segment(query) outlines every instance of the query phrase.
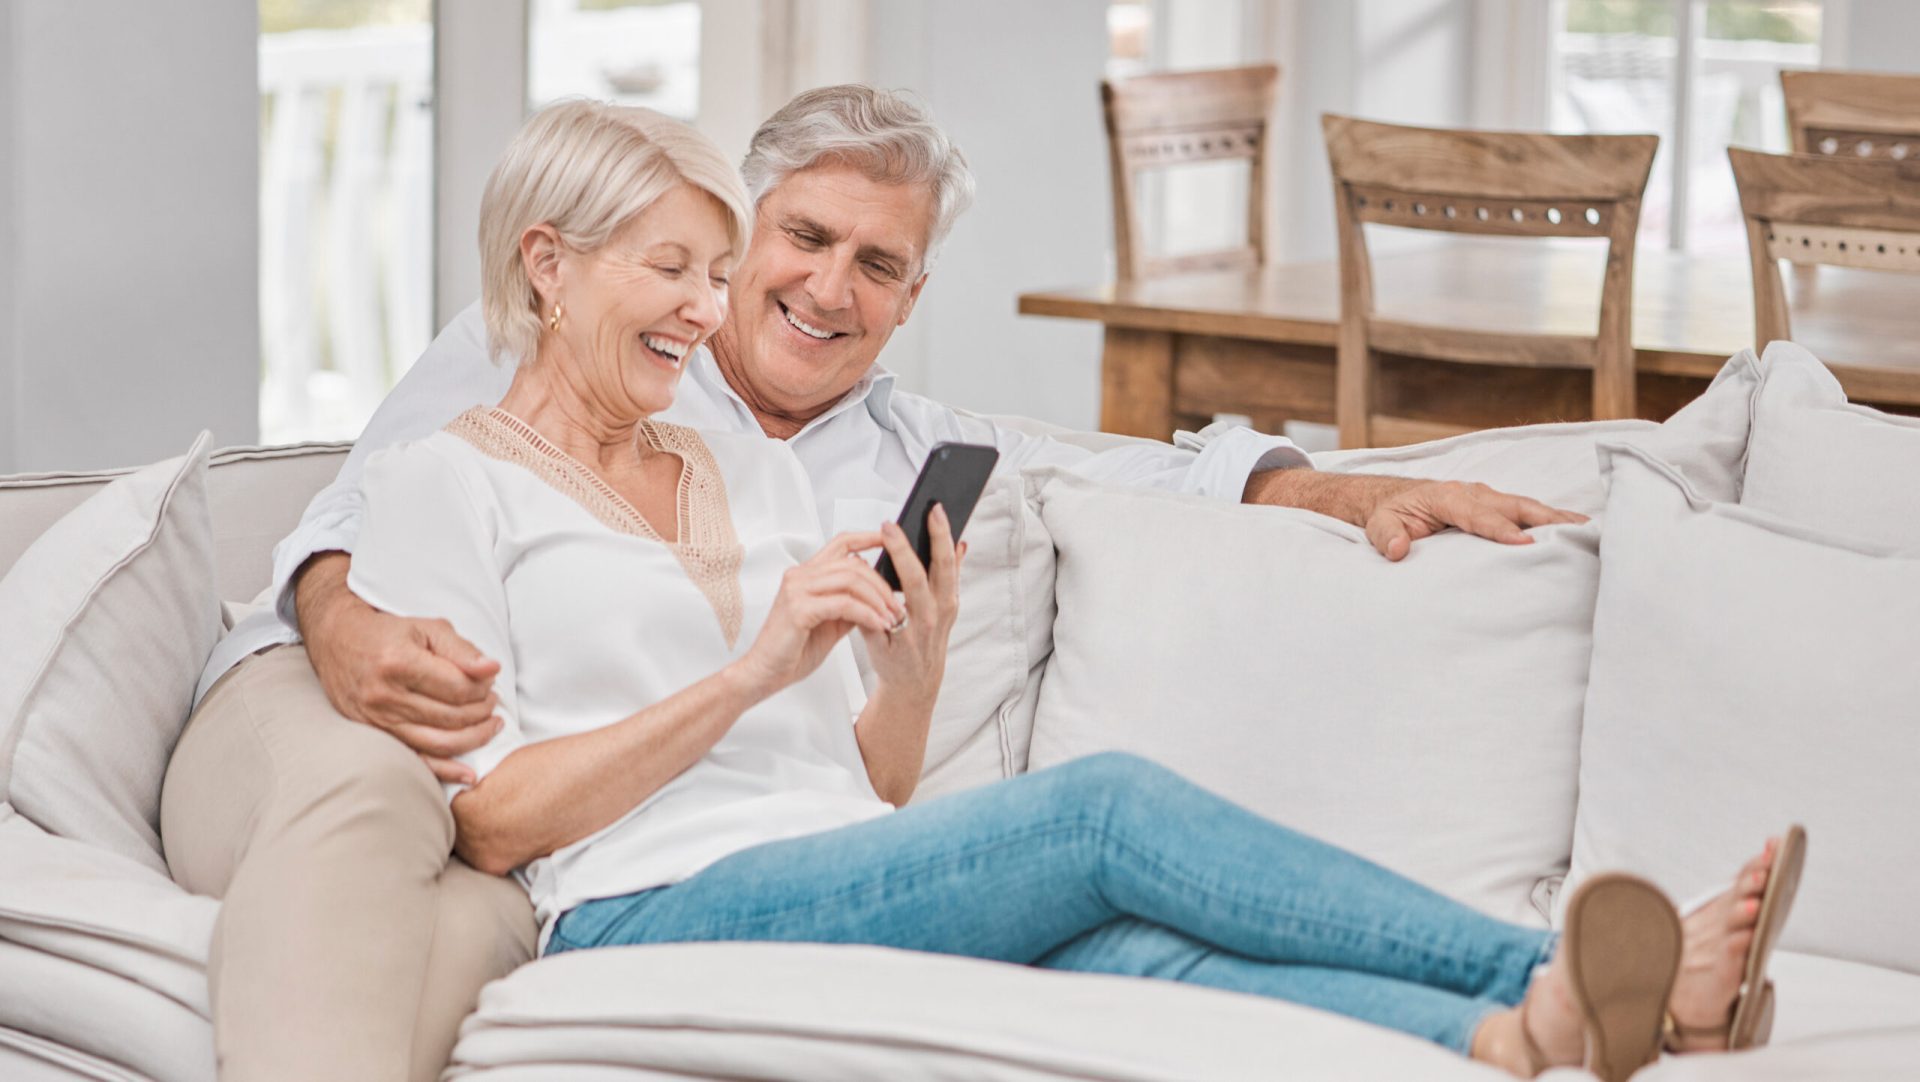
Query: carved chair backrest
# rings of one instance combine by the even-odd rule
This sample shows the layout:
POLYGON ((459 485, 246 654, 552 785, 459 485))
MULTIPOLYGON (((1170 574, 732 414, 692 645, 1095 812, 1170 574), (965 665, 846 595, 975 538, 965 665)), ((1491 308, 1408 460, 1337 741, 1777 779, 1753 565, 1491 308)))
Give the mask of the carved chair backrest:
POLYGON ((1781 78, 1792 148, 1797 153, 1850 158, 1920 159, 1920 76, 1837 71, 1782 71, 1781 78))
POLYGON ((1376 415, 1373 400, 1377 352, 1472 364, 1591 369, 1594 418, 1633 417, 1636 403, 1631 325, 1632 269, 1641 198, 1659 140, 1654 135, 1567 135, 1416 128, 1383 124, 1328 114, 1322 119, 1335 186, 1341 289, 1336 402, 1343 446, 1364 446, 1437 436, 1445 426, 1397 421, 1376 415), (1596 336, 1526 335, 1380 320, 1375 314, 1371 265, 1363 225, 1369 223, 1465 234, 1605 238, 1608 245, 1596 336))
POLYGON ((1118 273, 1123 280, 1200 269, 1253 269, 1263 264, 1265 252, 1265 152, 1279 69, 1271 64, 1237 68, 1152 74, 1118 81, 1102 81, 1101 90, 1109 149, 1118 273), (1155 258, 1146 251, 1141 223, 1140 173, 1198 162, 1244 160, 1249 166, 1246 241, 1224 250, 1155 258))
POLYGON ((1756 346, 1791 337, 1791 322, 1779 262, 1782 258, 1798 265, 1826 265, 1920 274, 1920 156, 1910 160, 1832 157, 1820 155, 1775 155, 1737 148, 1728 149, 1747 230, 1754 292, 1756 346))

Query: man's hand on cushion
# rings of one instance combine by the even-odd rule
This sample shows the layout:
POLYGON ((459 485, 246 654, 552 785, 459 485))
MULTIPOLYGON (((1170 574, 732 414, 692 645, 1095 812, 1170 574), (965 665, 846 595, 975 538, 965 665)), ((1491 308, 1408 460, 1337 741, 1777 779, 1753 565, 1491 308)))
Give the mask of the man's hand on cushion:
POLYGON ((1248 479, 1242 502, 1302 508, 1329 515, 1364 528, 1369 541, 1384 557, 1395 562, 1406 557, 1414 542, 1450 527, 1481 537, 1506 544, 1530 544, 1533 538, 1524 531, 1533 526, 1584 523, 1588 516, 1558 509, 1531 499, 1502 492, 1480 483, 1429 480, 1294 469, 1255 472, 1248 479))
POLYGON ((330 702, 343 716, 385 730, 420 755, 436 777, 446 782, 473 783, 473 771, 455 758, 485 745, 504 724, 493 713, 499 701, 491 686, 500 666, 458 635, 446 621, 398 617, 373 608, 351 592, 345 581, 350 558, 342 552, 316 555, 301 572, 296 584, 296 604, 309 658, 330 702))

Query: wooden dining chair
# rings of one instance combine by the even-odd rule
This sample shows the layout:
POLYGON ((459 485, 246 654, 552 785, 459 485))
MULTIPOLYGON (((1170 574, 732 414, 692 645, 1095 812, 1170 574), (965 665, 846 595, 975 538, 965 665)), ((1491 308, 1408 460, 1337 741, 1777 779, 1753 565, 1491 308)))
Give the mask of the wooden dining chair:
MULTIPOLYGON (((1834 266, 1920 275, 1920 155, 1905 160, 1796 154, 1775 155, 1738 148, 1728 148, 1747 232, 1753 282, 1756 347, 1792 337, 1792 321, 1780 266, 1781 259, 1802 267, 1834 266)), ((1844 358, 1828 364, 1852 399, 1899 406, 1920 406, 1920 369, 1873 366, 1864 358, 1844 358)), ((1914 301, 1920 305, 1920 282, 1916 282, 1914 301)))
POLYGON ((1237 68, 1152 74, 1101 84, 1111 177, 1118 277, 1132 279, 1193 270, 1258 268, 1265 257, 1265 151, 1279 71, 1273 64, 1237 68), (1246 240, 1238 247, 1155 258, 1146 251, 1140 220, 1140 173, 1201 162, 1236 160, 1249 163, 1246 240))
POLYGON ((1837 71, 1782 71, 1781 78, 1792 148, 1797 153, 1827 156, 1903 160, 1920 157, 1920 76, 1837 71))
MULTIPOLYGON (((1652 135, 1568 135, 1433 129, 1389 125, 1329 114, 1322 119, 1335 186, 1341 293, 1336 369, 1336 411, 1342 446, 1381 446, 1427 440, 1471 429, 1453 419, 1396 415, 1378 409, 1379 359, 1384 354, 1460 365, 1591 370, 1593 419, 1632 417, 1635 411, 1634 349, 1631 341, 1633 264, 1641 198, 1659 139, 1652 135), (1509 332, 1383 319, 1376 315, 1371 261, 1363 226, 1368 223, 1455 233, 1502 236, 1603 238, 1608 241, 1596 335, 1509 332)), ((1552 419, 1533 415, 1540 407, 1517 400, 1510 423, 1552 419)))

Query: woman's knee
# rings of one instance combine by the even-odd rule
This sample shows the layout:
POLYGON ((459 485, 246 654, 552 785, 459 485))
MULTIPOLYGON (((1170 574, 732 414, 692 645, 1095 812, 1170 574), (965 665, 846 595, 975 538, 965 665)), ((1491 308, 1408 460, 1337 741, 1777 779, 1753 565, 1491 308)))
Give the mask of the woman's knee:
POLYGON ((1125 793, 1158 786, 1177 776, 1165 767, 1135 754, 1122 751, 1104 751, 1070 761, 1057 768, 1071 786, 1096 792, 1125 793))

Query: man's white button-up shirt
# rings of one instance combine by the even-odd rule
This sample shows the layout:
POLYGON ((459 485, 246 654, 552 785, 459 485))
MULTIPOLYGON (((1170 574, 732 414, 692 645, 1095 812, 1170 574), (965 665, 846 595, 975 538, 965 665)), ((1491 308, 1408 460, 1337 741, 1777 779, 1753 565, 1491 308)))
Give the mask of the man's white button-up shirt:
MULTIPOLYGON (((1037 433, 1046 426, 1021 426, 961 411, 895 388, 895 376, 876 364, 842 399, 787 441, 810 476, 824 534, 873 529, 896 515, 930 448, 943 440, 988 444, 1000 450, 998 471, 1056 465, 1096 480, 1179 491, 1238 502, 1250 473, 1262 469, 1307 467, 1309 459, 1286 438, 1216 425, 1199 434, 1181 433, 1173 444, 1113 437, 1093 442, 1112 445, 1099 449, 1037 433)), ((238 661, 269 646, 299 641, 291 581, 295 572, 316 552, 353 552, 364 509, 358 480, 367 455, 393 444, 425 438, 472 406, 498 404, 511 383, 517 363, 514 358, 491 359, 479 304, 466 308, 445 328, 377 410, 335 480, 312 500, 297 528, 275 548, 271 607, 243 619, 215 649, 200 681, 196 699, 238 661)), ((759 424, 704 348, 691 353, 674 404, 660 419, 709 431, 760 432, 759 424)))

